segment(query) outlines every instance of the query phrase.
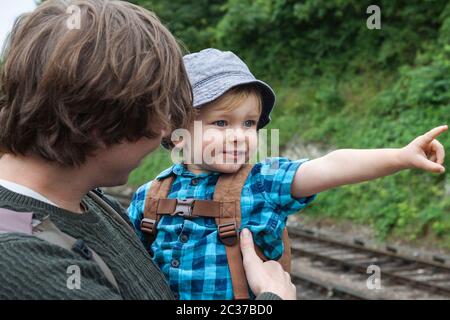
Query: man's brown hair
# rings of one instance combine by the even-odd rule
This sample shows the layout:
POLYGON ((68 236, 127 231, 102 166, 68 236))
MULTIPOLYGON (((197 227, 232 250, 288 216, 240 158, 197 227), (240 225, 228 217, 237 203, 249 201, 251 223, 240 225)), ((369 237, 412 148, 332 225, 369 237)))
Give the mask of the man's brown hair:
POLYGON ((21 16, 16 21, 3 54, 4 63, 0 75, 0 147, 2 152, 26 155, 35 155, 64 166, 74 166, 82 164, 99 146, 99 142, 111 145, 124 140, 135 141, 142 137, 155 138, 166 128, 185 127, 192 117, 192 92, 182 59, 182 53, 176 40, 154 14, 140 7, 124 1, 110 0, 48 0, 32 12, 21 16), (67 10, 71 6, 79 11, 79 28, 71 28, 70 21, 76 17, 77 11, 67 10))

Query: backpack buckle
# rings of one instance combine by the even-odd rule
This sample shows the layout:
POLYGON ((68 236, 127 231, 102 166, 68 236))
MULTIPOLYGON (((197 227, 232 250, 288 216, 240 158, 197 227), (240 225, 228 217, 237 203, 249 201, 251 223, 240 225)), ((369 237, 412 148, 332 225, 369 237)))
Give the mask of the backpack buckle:
POLYGON ((143 219, 142 219, 140 227, 142 232, 153 235, 155 230, 155 225, 156 221, 153 219, 145 218, 143 219))
POLYGON ((192 217, 192 212, 194 205, 194 201, 196 200, 191 198, 189 199, 177 199, 177 202, 176 207, 172 216, 177 215, 183 217, 188 218, 192 217))
POLYGON ((228 246, 232 246, 236 244, 237 240, 237 236, 238 234, 235 222, 220 224, 218 227, 218 234, 220 239, 222 243, 228 246))

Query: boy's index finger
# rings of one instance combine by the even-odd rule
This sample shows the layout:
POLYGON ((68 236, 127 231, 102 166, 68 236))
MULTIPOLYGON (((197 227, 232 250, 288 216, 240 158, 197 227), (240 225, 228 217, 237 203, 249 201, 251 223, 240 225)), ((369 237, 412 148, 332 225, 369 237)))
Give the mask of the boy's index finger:
POLYGON ((430 143, 431 142, 437 137, 444 132, 448 130, 448 126, 447 125, 443 125, 432 129, 425 134, 424 137, 426 143, 430 143))

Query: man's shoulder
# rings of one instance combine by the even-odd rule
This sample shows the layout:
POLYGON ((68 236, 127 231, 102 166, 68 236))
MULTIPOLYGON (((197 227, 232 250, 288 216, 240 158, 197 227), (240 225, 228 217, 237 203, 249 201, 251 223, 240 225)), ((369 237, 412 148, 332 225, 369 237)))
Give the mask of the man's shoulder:
POLYGON ((15 268, 22 265, 26 260, 31 265, 44 265, 48 263, 58 261, 64 261, 57 259, 66 258, 64 259, 78 260, 80 257, 73 252, 62 247, 39 238, 31 234, 28 234, 16 232, 4 232, 0 234, 0 255, 2 259, 1 265, 4 267, 8 266, 12 268, 15 268))
POLYGON ((32 244, 37 244, 42 243, 42 240, 41 240, 34 236, 23 233, 15 232, 0 232, 0 252, 2 252, 2 250, 8 250, 8 247, 20 246, 23 245, 30 248, 34 245, 32 244))
POLYGON ((103 274, 94 260, 87 260, 79 254, 31 235, 16 233, 0 233, 0 283, 0 300, 7 299, 97 299, 115 299, 120 298, 106 283, 103 278, 103 274), (80 270, 79 274, 91 276, 83 281, 84 290, 70 290, 67 285, 70 274, 67 272, 74 270, 74 266, 80 270))

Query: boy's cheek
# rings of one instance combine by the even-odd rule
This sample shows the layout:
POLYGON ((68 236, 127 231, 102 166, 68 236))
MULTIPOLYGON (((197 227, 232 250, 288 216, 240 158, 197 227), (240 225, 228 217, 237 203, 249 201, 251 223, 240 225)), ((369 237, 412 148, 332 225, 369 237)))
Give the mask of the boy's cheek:
POLYGON ((254 134, 252 134, 247 137, 245 142, 250 153, 256 150, 258 146, 258 137, 256 133, 254 134))
POLYGON ((207 156, 210 157, 215 157, 222 154, 223 149, 222 144, 217 138, 212 138, 207 140, 203 140, 201 149, 203 153, 203 157, 207 156))

